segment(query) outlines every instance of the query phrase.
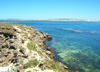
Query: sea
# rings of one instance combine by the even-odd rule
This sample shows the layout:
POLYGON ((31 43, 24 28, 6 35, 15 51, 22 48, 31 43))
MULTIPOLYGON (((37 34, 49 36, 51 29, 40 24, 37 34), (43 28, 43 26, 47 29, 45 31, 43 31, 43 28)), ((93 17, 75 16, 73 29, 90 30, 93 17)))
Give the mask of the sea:
POLYGON ((55 55, 57 59, 57 61, 59 61, 63 63, 71 69, 74 70, 78 70, 80 72, 100 72, 100 22, 93 22, 77 21, 2 21, 4 20, 0 21, 1 22, 7 22, 16 24, 29 25, 33 26, 34 28, 39 30, 40 32, 43 31, 51 35, 53 39, 51 40, 53 41, 47 41, 48 46, 52 47, 53 51, 53 52, 55 55))

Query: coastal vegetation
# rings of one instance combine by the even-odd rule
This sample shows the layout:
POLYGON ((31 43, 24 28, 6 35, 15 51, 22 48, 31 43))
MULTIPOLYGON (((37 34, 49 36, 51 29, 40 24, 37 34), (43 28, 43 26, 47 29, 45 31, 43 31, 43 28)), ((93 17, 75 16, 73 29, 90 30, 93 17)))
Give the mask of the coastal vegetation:
POLYGON ((49 66, 49 69, 52 69, 56 72, 56 71, 61 72, 66 72, 66 69, 65 69, 61 67, 60 66, 59 62, 56 62, 48 60, 47 61, 43 62, 45 61, 42 61, 45 66, 49 66))
POLYGON ((28 43, 27 42, 27 46, 29 50, 32 50, 37 51, 32 42, 28 43))
POLYGON ((25 33, 24 36, 28 37, 28 35, 29 34, 25 33))
POLYGON ((25 64, 23 68, 26 68, 24 69, 29 68, 36 67, 39 63, 40 62, 36 60, 38 59, 33 59, 35 60, 32 60, 25 64))

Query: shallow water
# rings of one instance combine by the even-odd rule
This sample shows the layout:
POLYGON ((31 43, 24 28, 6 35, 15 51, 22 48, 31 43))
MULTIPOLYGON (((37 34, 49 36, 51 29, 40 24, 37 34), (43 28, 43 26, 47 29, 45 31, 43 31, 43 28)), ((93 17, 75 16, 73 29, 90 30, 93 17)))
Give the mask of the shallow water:
POLYGON ((53 37, 53 40, 50 42, 47 41, 47 44, 52 47, 53 47, 54 54, 56 55, 58 61, 60 61, 67 65, 69 67, 74 68, 80 71, 81 72, 100 72, 100 22, 85 22, 69 21, 5 21, 7 22, 21 24, 27 25, 31 25, 37 29, 41 31, 47 32, 49 34, 53 37))

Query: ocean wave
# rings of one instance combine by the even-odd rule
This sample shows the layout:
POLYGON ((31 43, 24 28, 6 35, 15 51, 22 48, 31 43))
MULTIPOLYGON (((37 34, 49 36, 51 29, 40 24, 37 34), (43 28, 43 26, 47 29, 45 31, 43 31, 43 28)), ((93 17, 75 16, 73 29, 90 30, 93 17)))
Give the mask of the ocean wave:
POLYGON ((83 31, 75 29, 67 28, 62 28, 60 29, 67 30, 75 32, 82 33, 83 31))
POLYGON ((66 28, 62 28, 60 29, 66 30, 73 31, 71 32, 83 33, 87 33, 96 34, 100 34, 100 32, 92 31, 84 31, 76 29, 66 28))
MULTIPOLYGON (((100 34, 100 32, 96 31, 85 31, 77 29, 67 28, 63 28, 51 27, 45 27, 43 26, 42 28, 47 28, 59 30, 65 30, 74 32, 79 33, 85 33, 96 34, 100 34)), ((41 28, 41 26, 39 27, 41 28)))

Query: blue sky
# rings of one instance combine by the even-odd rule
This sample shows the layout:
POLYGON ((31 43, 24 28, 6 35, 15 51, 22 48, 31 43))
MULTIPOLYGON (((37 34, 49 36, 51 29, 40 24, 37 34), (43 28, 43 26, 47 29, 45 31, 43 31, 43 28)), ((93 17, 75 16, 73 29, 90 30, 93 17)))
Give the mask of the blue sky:
POLYGON ((80 19, 100 20, 100 0, 0 0, 0 19, 13 19, 11 18, 18 19, 49 19, 64 18, 80 19))

